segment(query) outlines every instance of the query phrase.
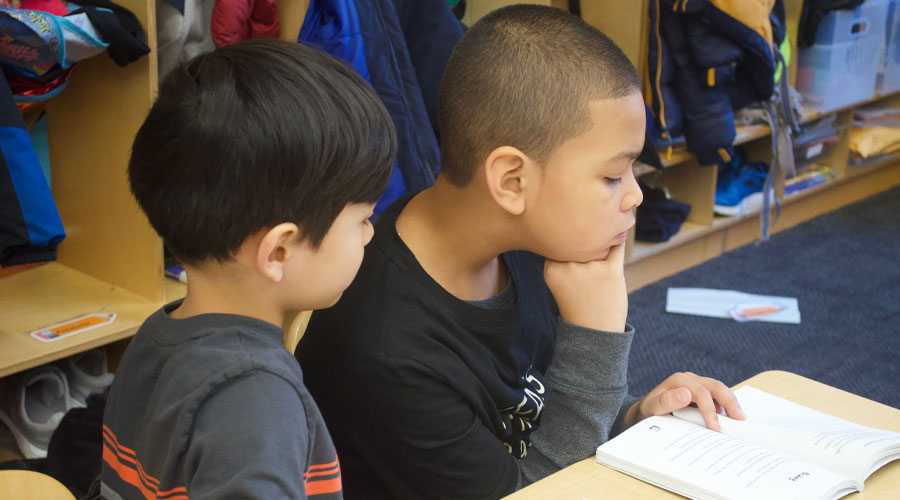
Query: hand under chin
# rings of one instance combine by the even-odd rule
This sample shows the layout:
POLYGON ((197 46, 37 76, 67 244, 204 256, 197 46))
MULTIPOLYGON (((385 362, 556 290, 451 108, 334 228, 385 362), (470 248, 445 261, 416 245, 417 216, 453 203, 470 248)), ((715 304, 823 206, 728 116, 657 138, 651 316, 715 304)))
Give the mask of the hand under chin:
POLYGON ((609 256, 610 248, 608 247, 601 250, 578 252, 562 252, 558 255, 546 256, 545 257, 558 262, 568 262, 585 263, 597 261, 604 261, 609 256))

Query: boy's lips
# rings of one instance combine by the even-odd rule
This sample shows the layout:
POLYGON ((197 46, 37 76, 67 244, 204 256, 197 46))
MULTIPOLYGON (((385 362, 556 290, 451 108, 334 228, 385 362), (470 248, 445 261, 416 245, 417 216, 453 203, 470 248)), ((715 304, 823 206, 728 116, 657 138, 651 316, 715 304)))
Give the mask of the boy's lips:
POLYGON ((614 237, 614 242, 615 240, 616 244, 620 244, 624 243, 627 239, 628 234, 628 230, 634 225, 634 222, 633 222, 627 226, 625 230, 618 234, 614 237))

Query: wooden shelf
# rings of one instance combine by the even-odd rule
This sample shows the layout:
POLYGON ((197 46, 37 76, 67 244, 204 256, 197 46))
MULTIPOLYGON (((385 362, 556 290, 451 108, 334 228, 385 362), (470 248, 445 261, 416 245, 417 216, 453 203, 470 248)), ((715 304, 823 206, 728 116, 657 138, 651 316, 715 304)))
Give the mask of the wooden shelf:
POLYGON ((666 168, 683 163, 693 158, 695 156, 690 152, 685 150, 674 152, 669 156, 664 150, 660 150, 659 154, 663 164, 666 168))
POLYGON ((636 241, 632 248, 630 258, 627 264, 631 264, 665 251, 702 236, 711 230, 711 227, 695 223, 685 222, 681 227, 679 232, 667 241, 659 243, 649 243, 636 241))
POLYGON ((40 365, 133 335, 141 323, 158 308, 159 304, 58 263, 48 263, 0 280, 0 315, 3 319, 0 329, 0 377, 40 365), (29 332, 80 316, 98 312, 114 312, 117 316, 112 324, 46 344, 29 336, 29 332))
MULTIPOLYGON (((806 109, 800 119, 799 124, 805 124, 831 114, 846 111, 891 97, 900 97, 900 91, 883 94, 875 94, 869 99, 855 103, 833 110, 824 113, 814 108, 806 109)), ((742 125, 736 124, 736 133, 734 145, 740 145, 771 135, 770 128, 766 125, 742 125)), ((686 162, 695 156, 689 151, 683 150, 667 155, 665 150, 661 148, 658 152, 663 163, 666 168, 686 162)))
POLYGON ((740 145, 761 138, 771 135, 770 127, 766 125, 735 125, 736 133, 736 137, 735 135, 734 145, 740 145))
MULTIPOLYGON (((636 242, 632 247, 625 269, 629 292, 716 257, 723 253, 758 240, 760 232, 757 210, 741 216, 727 217, 715 216, 709 225, 685 223, 680 231, 667 242, 654 244, 636 242)), ((827 212, 841 207, 900 184, 900 153, 890 158, 852 169, 837 179, 786 196, 783 202, 781 214, 771 230, 773 234, 827 212)))
POLYGON ((186 284, 169 278, 164 279, 164 302, 168 303, 181 298, 184 298, 186 294, 187 286, 186 284))
POLYGON ((635 177, 638 178, 645 175, 650 174, 654 172, 658 172, 659 170, 649 165, 645 164, 641 162, 635 162, 632 168, 635 177))
POLYGON ((865 175, 872 171, 894 163, 900 163, 900 152, 895 152, 895 153, 884 158, 866 163, 853 167, 848 167, 845 177, 850 178, 865 175))

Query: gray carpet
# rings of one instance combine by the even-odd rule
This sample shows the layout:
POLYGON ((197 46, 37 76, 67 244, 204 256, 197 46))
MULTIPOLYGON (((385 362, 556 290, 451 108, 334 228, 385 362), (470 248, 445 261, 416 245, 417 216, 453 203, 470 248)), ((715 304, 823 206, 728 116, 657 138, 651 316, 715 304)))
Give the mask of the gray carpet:
POLYGON ((629 298, 629 321, 637 330, 630 357, 629 378, 632 393, 641 396, 675 371, 690 371, 718 378, 730 386, 768 369, 786 370, 900 409, 900 188, 894 188, 774 235, 767 243, 745 246, 634 292, 629 298), (750 293, 798 297, 802 324, 792 325, 756 322, 740 323, 729 320, 665 313, 665 300, 667 287, 698 287, 736 290, 750 293))

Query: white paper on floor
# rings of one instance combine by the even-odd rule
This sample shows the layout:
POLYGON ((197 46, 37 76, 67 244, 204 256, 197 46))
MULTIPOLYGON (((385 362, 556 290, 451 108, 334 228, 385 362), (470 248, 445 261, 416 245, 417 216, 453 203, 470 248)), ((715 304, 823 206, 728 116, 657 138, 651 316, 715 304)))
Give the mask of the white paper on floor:
POLYGON ((721 290, 701 288, 669 288, 667 291, 666 312, 721 318, 735 318, 740 317, 744 321, 760 321, 780 323, 800 324, 800 313, 797 299, 792 297, 768 296, 750 294, 732 290, 721 290), (749 312, 748 317, 731 311, 740 311, 749 312))

